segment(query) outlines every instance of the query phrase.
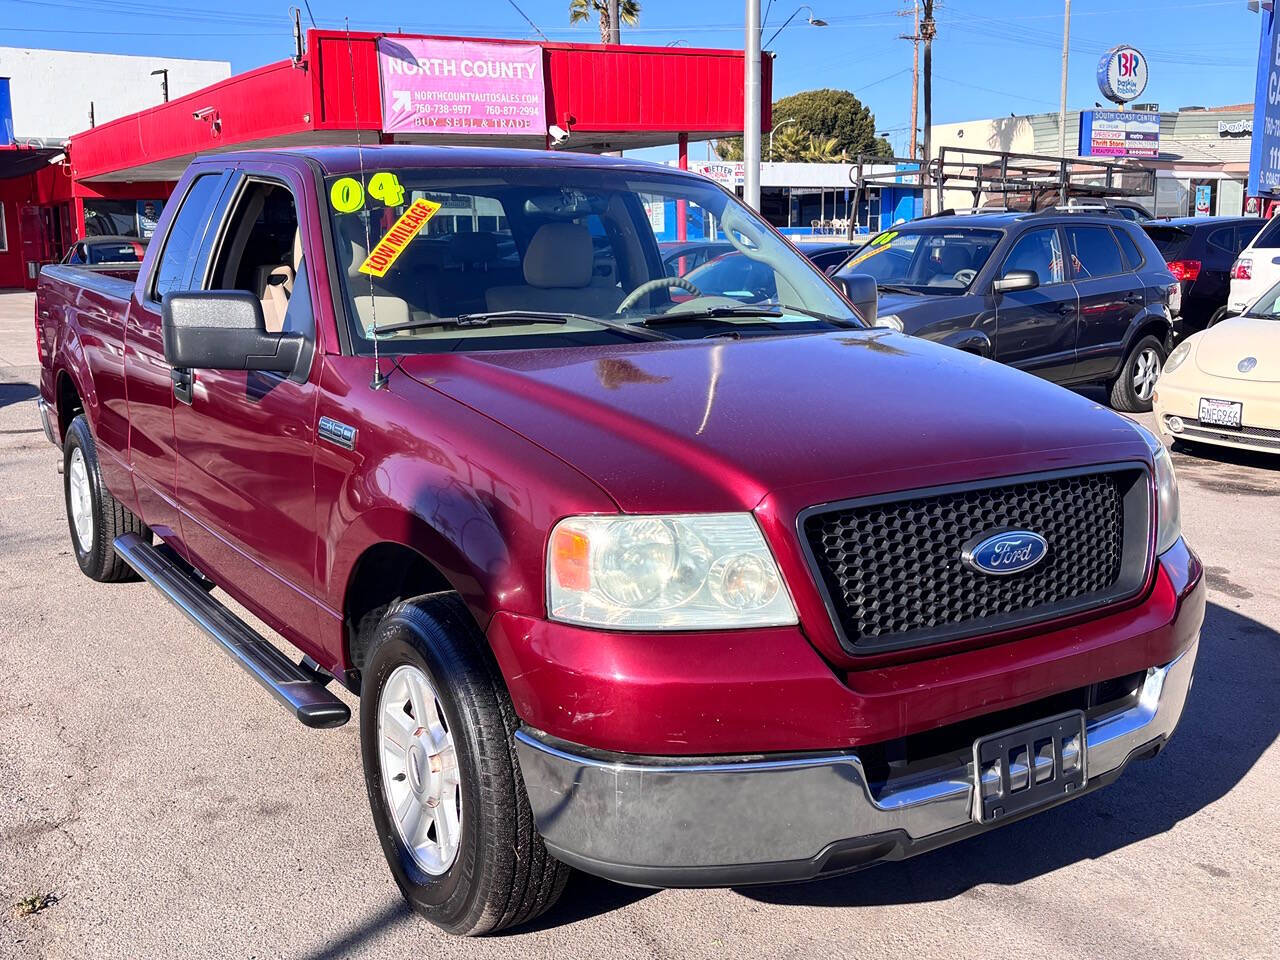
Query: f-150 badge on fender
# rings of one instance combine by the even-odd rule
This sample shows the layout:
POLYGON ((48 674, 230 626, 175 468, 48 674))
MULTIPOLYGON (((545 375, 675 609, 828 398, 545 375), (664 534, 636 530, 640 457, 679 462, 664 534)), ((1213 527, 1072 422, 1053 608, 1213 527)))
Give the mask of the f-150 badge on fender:
POLYGON ((991 534, 982 534, 965 544, 962 551, 962 563, 974 570, 987 575, 1002 576, 1024 572, 1039 564, 1048 553, 1048 543, 1044 538, 1034 532, 1022 530, 1007 530, 991 534))

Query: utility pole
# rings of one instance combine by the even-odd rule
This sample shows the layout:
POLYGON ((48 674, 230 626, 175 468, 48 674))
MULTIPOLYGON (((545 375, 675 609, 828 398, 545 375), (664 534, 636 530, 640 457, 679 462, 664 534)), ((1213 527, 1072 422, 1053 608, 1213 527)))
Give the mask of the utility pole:
POLYGON ((931 212, 931 200, 930 196, 931 178, 929 171, 932 160, 931 125, 932 121, 932 42, 936 35, 936 23, 934 19, 934 0, 923 0, 924 8, 924 16, 920 25, 920 35, 924 45, 923 68, 923 107, 924 119, 923 134, 924 172, 920 178, 924 189, 923 205, 925 216, 931 212))
POLYGON ((608 0, 609 32, 609 44, 616 45, 621 43, 620 34, 619 0, 608 0))
POLYGON ((161 82, 162 100, 167 103, 169 100, 169 86, 168 79, 169 71, 166 67, 151 71, 151 76, 161 76, 161 82))
MULTIPOLYGON (((913 160, 918 159, 918 128, 919 124, 918 109, 920 74, 920 53, 919 46, 922 38, 920 32, 920 0, 910 0, 914 20, 912 33, 899 35, 899 38, 911 41, 913 46, 912 86, 909 149, 908 156, 913 160)), ((900 10, 897 15, 902 16, 908 15, 906 10, 900 10)))
POLYGON ((761 120, 761 15, 760 0, 745 0, 745 60, 743 154, 744 166, 744 202, 757 212, 760 206, 761 120))
POLYGON ((1060 110, 1059 115, 1059 156, 1066 157, 1066 123, 1069 43, 1071 8, 1071 0, 1065 0, 1061 76, 1060 110))

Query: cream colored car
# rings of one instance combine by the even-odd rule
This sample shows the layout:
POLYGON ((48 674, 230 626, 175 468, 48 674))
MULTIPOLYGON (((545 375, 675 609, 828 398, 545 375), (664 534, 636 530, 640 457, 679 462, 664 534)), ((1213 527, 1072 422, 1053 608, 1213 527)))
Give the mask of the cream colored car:
POLYGON ((1269 291, 1242 315, 1230 318, 1185 339, 1168 357, 1156 386, 1153 405, 1160 431, 1179 440, 1222 445, 1280 454, 1280 284, 1269 291))

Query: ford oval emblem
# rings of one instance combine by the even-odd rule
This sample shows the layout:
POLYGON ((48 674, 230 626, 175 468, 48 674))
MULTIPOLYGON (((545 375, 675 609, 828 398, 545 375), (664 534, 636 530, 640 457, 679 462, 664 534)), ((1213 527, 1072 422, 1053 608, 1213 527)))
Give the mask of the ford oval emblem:
POLYGON ((1252 356, 1249 356, 1242 359, 1238 364, 1238 371, 1242 373, 1250 373, 1256 366, 1257 362, 1256 358, 1252 356))
POLYGON ((1048 554, 1048 543, 1044 538, 1034 532, 1023 530, 1007 530, 996 533, 981 534, 964 545, 962 552, 962 563, 974 570, 988 575, 1003 576, 1024 572, 1038 565, 1048 554))

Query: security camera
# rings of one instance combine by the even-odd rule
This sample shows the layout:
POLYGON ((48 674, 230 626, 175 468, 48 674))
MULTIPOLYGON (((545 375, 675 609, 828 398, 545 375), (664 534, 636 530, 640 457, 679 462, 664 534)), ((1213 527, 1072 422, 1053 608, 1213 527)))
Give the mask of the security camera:
POLYGON ((566 143, 570 138, 570 131, 558 125, 553 125, 548 126, 548 133, 552 140, 553 144, 558 145, 566 143))
POLYGON ((216 108, 211 106, 206 107, 195 110, 192 114, 192 118, 196 120, 209 120, 216 112, 216 108))

